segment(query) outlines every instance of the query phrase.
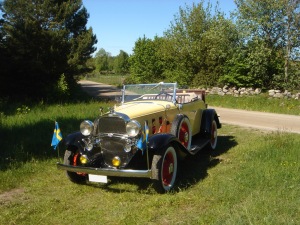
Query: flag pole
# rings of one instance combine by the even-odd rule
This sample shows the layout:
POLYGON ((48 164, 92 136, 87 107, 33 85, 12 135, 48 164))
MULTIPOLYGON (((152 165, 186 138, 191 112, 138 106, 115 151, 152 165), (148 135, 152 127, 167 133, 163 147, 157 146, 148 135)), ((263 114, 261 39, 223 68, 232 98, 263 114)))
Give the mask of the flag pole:
MULTIPOLYGON (((144 131, 146 136, 146 141, 145 139, 146 143, 146 147, 147 159, 147 164, 148 170, 150 170, 149 159, 148 144, 148 139, 147 135, 150 135, 145 133, 148 131, 144 131)), ((145 125, 144 130, 146 129, 146 125, 148 130, 149 130, 147 121, 145 121, 145 125)))

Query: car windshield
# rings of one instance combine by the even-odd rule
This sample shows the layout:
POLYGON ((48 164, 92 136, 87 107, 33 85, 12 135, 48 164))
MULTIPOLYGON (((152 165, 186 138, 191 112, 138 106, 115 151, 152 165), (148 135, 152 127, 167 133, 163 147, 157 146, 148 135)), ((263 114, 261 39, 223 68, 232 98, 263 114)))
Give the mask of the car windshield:
POLYGON ((122 101, 122 102, 135 101, 159 100, 169 101, 171 102, 175 102, 176 96, 176 91, 177 83, 167 83, 159 82, 161 83, 151 84, 143 84, 125 85, 123 86, 122 101))

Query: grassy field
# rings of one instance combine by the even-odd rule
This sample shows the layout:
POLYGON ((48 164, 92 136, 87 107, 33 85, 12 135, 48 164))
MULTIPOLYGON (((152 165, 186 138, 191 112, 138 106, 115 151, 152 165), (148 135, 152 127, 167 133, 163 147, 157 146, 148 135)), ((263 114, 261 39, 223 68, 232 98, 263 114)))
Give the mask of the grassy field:
POLYGON ((106 74, 101 75, 97 74, 99 75, 90 76, 87 78, 86 79, 96 82, 108 84, 113 85, 120 87, 122 87, 124 81, 126 77, 126 75, 109 75, 111 74, 105 75, 106 74))
POLYGON ((151 185, 151 180, 134 178, 112 178, 108 184, 77 185, 70 182, 62 171, 56 169, 56 162, 62 160, 63 148, 60 149, 60 158, 50 146, 55 120, 59 122, 63 136, 77 129, 81 120, 95 118, 101 105, 108 107, 113 104, 91 101, 81 103, 53 105, 18 106, 8 112, 1 112, 0 117, 1 150, 0 187, 0 224, 273 224, 300 224, 300 161, 299 157, 300 135, 275 132, 269 133, 232 126, 225 125, 219 132, 219 147, 211 154, 203 153, 180 163, 177 185, 175 191, 163 195, 155 193, 151 185))
POLYGON ((262 95, 251 96, 235 97, 227 95, 228 96, 208 95, 206 96, 206 100, 209 105, 230 108, 241 109, 257 111, 267 112, 296 115, 300 115, 300 100, 290 99, 284 99, 270 98, 265 94, 260 94, 262 95))

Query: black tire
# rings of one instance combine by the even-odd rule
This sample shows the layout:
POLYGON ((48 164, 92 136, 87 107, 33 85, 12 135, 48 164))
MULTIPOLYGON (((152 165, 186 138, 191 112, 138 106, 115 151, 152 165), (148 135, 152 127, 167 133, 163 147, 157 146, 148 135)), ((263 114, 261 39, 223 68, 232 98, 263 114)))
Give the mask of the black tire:
MULTIPOLYGON (((86 182, 86 175, 84 174, 79 174, 75 172, 66 171, 66 174, 69 180, 77 184, 85 184, 86 182)), ((65 151, 64 160, 64 164, 69 165, 73 165, 73 160, 75 156, 74 152, 70 151, 71 150, 67 150, 65 151)))
POLYGON ((186 148, 189 150, 191 146, 192 133, 191 126, 190 122, 187 116, 183 115, 177 115, 172 124, 170 133, 177 137, 182 144, 186 148))
POLYGON ((152 168, 151 166, 152 172, 153 186, 155 190, 159 193, 164 193, 169 191, 173 189, 176 180, 178 164, 176 151, 173 145, 169 145, 157 154, 154 155, 152 162, 152 168))
POLYGON ((215 119, 213 119, 211 123, 210 136, 209 148, 212 150, 215 150, 217 146, 217 142, 218 136, 217 131, 218 127, 217 129, 217 123, 215 119))

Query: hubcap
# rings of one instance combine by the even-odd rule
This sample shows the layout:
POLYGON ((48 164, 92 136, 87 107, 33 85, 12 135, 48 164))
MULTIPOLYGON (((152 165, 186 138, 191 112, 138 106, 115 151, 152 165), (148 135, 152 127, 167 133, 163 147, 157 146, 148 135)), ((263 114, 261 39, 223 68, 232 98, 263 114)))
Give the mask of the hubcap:
POLYGON ((165 157, 163 164, 163 178, 162 176, 163 183, 165 186, 169 186, 172 181, 174 169, 174 158, 171 152, 168 152, 165 157))
POLYGON ((189 130, 188 126, 186 122, 183 122, 181 125, 179 133, 179 139, 184 146, 187 147, 189 142, 189 130))

